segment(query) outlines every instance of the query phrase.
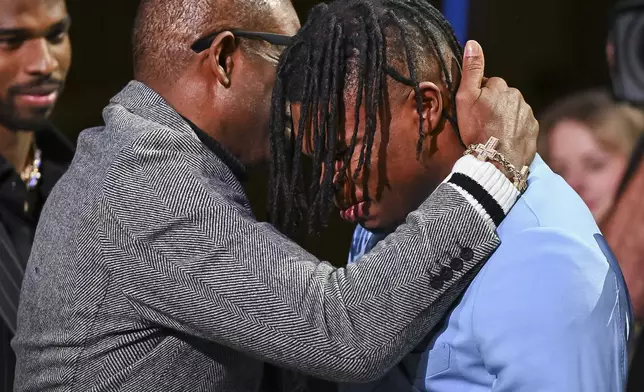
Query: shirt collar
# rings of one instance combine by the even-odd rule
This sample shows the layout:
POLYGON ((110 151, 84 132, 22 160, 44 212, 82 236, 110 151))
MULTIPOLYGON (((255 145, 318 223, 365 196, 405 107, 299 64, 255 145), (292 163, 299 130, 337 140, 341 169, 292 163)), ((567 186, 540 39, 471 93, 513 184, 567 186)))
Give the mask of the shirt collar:
MULTIPOLYGON (((54 163, 63 167, 67 167, 73 158, 75 150, 74 145, 57 129, 51 123, 44 127, 34 131, 34 142, 37 148, 41 150, 43 155, 42 160, 50 163, 54 163)), ((0 178, 10 173, 15 173, 15 169, 12 164, 7 161, 4 157, 0 156, 0 178)))
POLYGON ((113 105, 118 105, 124 107, 129 111, 147 120, 157 123, 174 130, 184 130, 186 123, 205 146, 213 152, 231 171, 242 183, 246 178, 246 170, 239 160, 228 151, 219 143, 208 135, 189 120, 181 115, 166 102, 164 98, 151 88, 139 81, 132 81, 110 100, 110 105, 104 110, 104 118, 106 123, 115 117, 113 105))
POLYGON ((73 158, 75 151, 75 145, 68 139, 56 128, 51 123, 48 126, 42 129, 35 131, 34 135, 36 146, 43 152, 43 159, 55 162, 62 165, 68 165, 73 158))
POLYGON ((182 116, 187 123, 189 124, 193 131, 203 144, 217 156, 232 172, 241 183, 247 180, 247 172, 245 166, 237 158, 218 142, 198 127, 188 119, 182 116))

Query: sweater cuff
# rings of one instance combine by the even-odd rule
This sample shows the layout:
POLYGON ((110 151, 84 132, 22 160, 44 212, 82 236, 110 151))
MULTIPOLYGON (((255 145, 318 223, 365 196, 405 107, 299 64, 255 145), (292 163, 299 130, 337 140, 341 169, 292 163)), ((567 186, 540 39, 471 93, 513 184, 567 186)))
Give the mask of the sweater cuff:
POLYGON ((455 188, 481 215, 486 222, 494 229, 498 227, 518 198, 520 193, 508 178, 490 162, 483 162, 471 155, 465 155, 456 162, 451 173, 444 182, 455 188))

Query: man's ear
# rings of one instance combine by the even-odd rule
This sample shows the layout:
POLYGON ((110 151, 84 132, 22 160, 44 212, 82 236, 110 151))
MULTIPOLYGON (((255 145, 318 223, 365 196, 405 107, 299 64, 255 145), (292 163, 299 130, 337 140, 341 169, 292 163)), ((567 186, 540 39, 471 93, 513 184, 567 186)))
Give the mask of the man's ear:
POLYGON ((234 35, 230 32, 226 31, 216 36, 208 50, 209 54, 208 62, 211 70, 220 84, 226 88, 230 87, 232 70, 235 64, 233 57, 233 55, 237 47, 236 41, 234 35))
MULTIPOLYGON (((442 115, 443 111, 443 97, 440 89, 435 83, 426 81, 419 84, 420 94, 422 105, 421 115, 423 116, 423 131, 425 135, 429 135, 441 124, 443 119, 442 115)), ((420 121, 416 91, 412 89, 406 100, 405 106, 408 112, 414 119, 416 124, 420 121)))

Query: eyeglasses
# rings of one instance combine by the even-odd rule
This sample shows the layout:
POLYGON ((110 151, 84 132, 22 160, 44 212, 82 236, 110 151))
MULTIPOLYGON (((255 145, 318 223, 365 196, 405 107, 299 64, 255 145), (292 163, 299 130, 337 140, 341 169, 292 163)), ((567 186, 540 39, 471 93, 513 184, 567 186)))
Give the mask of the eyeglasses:
POLYGON ((232 29, 228 29, 215 32, 199 39, 192 44, 191 48, 195 53, 199 53, 209 48, 217 35, 225 31, 229 31, 237 37, 258 40, 262 40, 271 44, 281 46, 287 46, 292 42, 292 37, 290 36, 272 33, 247 31, 232 29))

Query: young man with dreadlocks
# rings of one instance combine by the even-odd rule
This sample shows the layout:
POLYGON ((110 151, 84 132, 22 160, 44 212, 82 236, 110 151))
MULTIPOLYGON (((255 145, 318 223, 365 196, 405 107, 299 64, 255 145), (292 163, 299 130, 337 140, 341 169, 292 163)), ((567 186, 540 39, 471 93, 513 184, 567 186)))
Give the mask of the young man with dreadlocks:
MULTIPOLYGON (((424 0, 352 0, 317 6, 281 60, 273 100, 274 198, 289 198, 309 207, 309 222, 328 214, 330 201, 334 199, 344 219, 361 224, 356 231, 356 248, 362 243, 365 249, 353 249, 352 260, 390 241, 388 235, 445 180, 470 197, 479 198, 482 186, 461 173, 486 173, 495 169, 484 160, 499 161, 522 191, 527 172, 508 165, 503 155, 489 150, 495 144, 466 146, 458 132, 467 119, 460 115, 455 122, 456 108, 476 100, 486 100, 493 94, 509 96, 518 93, 499 78, 472 78, 467 62, 483 53, 478 43, 468 42, 464 55, 446 19, 424 0), (311 186, 298 168, 301 152, 313 157, 314 165, 311 186), (472 88, 479 93, 470 95, 460 93, 472 88), (290 120, 293 132, 283 132, 290 120), (449 173, 456 161, 456 172, 449 173)), ((627 367, 626 343, 629 332, 630 305, 621 273, 584 203, 537 155, 530 167, 529 187, 496 230, 502 243, 442 323, 439 333, 426 339, 382 380, 366 385, 342 385, 345 391, 593 391, 622 391, 627 367)), ((438 287, 461 269, 472 253, 462 251, 434 276, 431 284, 438 287)), ((497 200, 484 198, 493 223, 507 209, 497 200)), ((280 223, 298 222, 297 211, 286 211, 280 223)), ((400 262, 393 257, 389 262, 395 266, 400 262)))

